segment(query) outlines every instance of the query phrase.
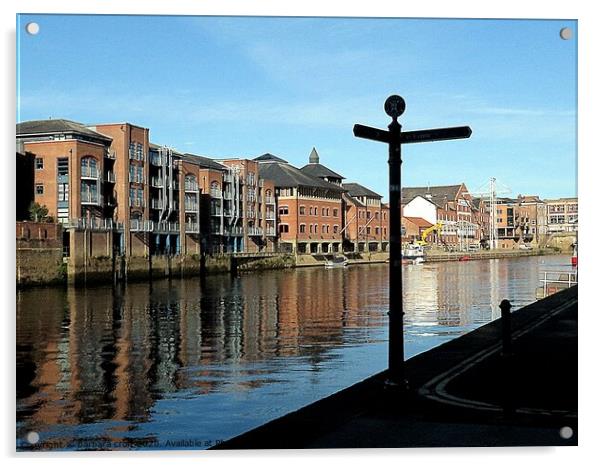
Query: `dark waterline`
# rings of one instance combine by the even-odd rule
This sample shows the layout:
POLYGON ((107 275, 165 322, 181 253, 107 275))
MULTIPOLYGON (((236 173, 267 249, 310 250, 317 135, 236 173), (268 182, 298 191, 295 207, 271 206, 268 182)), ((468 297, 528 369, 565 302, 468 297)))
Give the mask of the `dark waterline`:
MULTIPOLYGON (((128 285, 120 290, 105 286, 91 289, 36 289, 17 292, 17 448, 28 450, 27 433, 38 432, 42 449, 206 448, 321 398, 385 369, 387 345, 388 267, 384 264, 326 270, 315 268, 260 272, 237 277, 221 276, 128 285)), ((570 262, 566 255, 480 261, 437 263, 405 266, 403 272, 406 319, 406 358, 423 352, 499 317, 499 301, 509 298, 517 308, 534 301, 540 270, 566 266, 570 262)))

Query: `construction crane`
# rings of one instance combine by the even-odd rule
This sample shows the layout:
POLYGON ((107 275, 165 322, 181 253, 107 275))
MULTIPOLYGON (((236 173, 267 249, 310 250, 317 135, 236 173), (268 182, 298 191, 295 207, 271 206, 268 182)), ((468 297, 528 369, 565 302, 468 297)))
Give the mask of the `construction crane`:
POLYGON ((427 245, 426 239, 430 233, 435 232, 439 233, 444 225, 440 222, 435 223, 435 224, 423 231, 421 238, 421 240, 417 241, 417 245, 423 246, 427 245))
POLYGON ((498 202, 497 198, 499 194, 506 195, 511 194, 513 190, 492 176, 488 182, 482 185, 477 191, 471 192, 472 197, 478 197, 482 199, 488 198, 490 219, 490 238, 489 243, 490 249, 496 249, 498 244, 497 213, 497 207, 498 202))

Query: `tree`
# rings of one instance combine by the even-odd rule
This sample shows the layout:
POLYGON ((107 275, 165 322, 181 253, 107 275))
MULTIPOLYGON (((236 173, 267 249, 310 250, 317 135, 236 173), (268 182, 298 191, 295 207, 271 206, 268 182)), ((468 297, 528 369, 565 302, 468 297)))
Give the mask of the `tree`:
POLYGON ((48 209, 45 205, 41 205, 36 202, 31 202, 29 209, 29 216, 31 220, 37 222, 46 221, 48 213, 48 209))

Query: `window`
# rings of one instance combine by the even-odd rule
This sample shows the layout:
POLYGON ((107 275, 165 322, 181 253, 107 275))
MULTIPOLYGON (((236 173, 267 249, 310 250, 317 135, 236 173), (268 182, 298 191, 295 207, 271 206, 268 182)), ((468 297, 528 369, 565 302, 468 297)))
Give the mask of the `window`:
POLYGON ((367 211, 366 214, 367 219, 370 219, 371 217, 371 212, 369 211, 367 211))
POLYGON ((299 210, 299 214, 301 215, 305 215, 305 206, 300 206, 299 210))
POLYGON ((375 230, 375 234, 378 235, 379 233, 379 227, 376 227, 375 230))
POLYGON ((329 216, 329 208, 326 208, 326 216, 329 216))
POLYGON ((59 184, 58 185, 58 201, 68 201, 69 199, 69 185, 66 183, 61 183, 59 184))
MULTIPOLYGON (((289 212, 288 207, 289 206, 280 206, 279 209, 279 215, 288 215, 289 212)), ((286 227, 288 228, 288 226, 286 227)), ((288 229, 286 230, 288 231, 288 229)))
POLYGON ((338 215, 338 210, 339 209, 335 208, 333 210, 333 217, 337 217, 338 215))
POLYGON ((44 185, 42 184, 36 184, 36 195, 43 195, 44 193, 44 185))
POLYGON ((95 158, 88 156, 81 158, 81 176, 89 178, 98 178, 97 162, 95 158))
POLYGON ((321 211, 322 216, 325 216, 326 209, 324 208, 322 208, 321 211))
POLYGON ((280 224, 279 227, 279 232, 282 233, 288 233, 289 231, 289 225, 287 224, 280 224))
POLYGON ((299 232, 301 233, 305 233, 306 229, 306 225, 304 224, 300 224, 299 227, 299 232))
POLYGON ((35 167, 38 171, 39 170, 44 168, 44 163, 43 158, 39 158, 39 157, 35 159, 35 167))
POLYGON ((371 227, 367 227, 367 234, 370 235, 371 233, 371 227))
POLYGON ((339 226, 338 225, 334 225, 333 227, 333 231, 335 234, 338 233, 339 226))

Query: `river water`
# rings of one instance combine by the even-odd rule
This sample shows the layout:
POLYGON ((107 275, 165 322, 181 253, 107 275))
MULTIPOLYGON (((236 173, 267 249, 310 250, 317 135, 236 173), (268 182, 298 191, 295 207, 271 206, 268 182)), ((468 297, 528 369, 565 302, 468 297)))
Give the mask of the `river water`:
MULTIPOLYGON (((112 287, 31 289, 17 292, 16 336, 17 348, 17 448, 61 449, 206 448, 351 385, 386 368, 387 356, 388 264, 375 264, 336 269, 310 268, 249 273, 238 277, 224 275, 112 287)), ((423 352, 499 317, 499 301, 509 298, 516 308, 534 301, 540 270, 558 269, 571 262, 565 255, 461 262, 433 263, 403 266, 406 358, 423 352)))

